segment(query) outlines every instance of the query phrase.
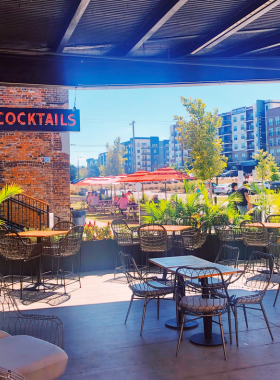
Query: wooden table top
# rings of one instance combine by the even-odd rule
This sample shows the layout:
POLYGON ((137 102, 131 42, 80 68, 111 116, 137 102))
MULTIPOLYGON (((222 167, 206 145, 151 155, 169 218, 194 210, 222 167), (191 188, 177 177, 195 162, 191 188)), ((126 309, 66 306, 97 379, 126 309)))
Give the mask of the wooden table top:
MULTIPOLYGON (((276 223, 264 222, 263 225, 267 228, 280 228, 280 223, 276 223)), ((255 224, 250 224, 247 226, 254 226, 258 227, 259 225, 257 224, 253 225, 255 224)))
POLYGON ((33 231, 29 231, 19 232, 18 235, 22 237, 28 237, 43 238, 60 235, 67 234, 68 231, 58 231, 54 230, 49 231, 39 230, 35 230, 33 231))
MULTIPOLYGON (((177 268, 183 266, 188 266, 200 268, 207 267, 216 268, 220 270, 223 275, 227 275, 244 272, 242 270, 228 266, 222 265, 217 263, 213 263, 203 259, 190 255, 186 256, 176 256, 170 257, 154 258, 149 260, 150 262, 155 264, 171 272, 176 272, 177 268)), ((184 271, 183 275, 188 277, 188 272, 184 271)), ((208 277, 206 275, 202 277, 208 277)))
MULTIPOLYGON (((175 225, 162 225, 168 233, 169 232, 175 232, 182 231, 192 228, 191 226, 175 225)), ((144 231, 146 229, 148 230, 152 230, 152 226, 148 226, 147 228, 143 227, 144 231)), ((156 227, 155 225, 155 229, 156 231, 156 227)))

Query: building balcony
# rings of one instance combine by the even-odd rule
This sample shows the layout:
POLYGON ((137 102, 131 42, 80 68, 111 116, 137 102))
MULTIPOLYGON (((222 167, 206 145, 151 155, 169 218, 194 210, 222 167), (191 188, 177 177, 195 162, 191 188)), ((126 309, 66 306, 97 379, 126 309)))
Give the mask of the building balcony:
POLYGON ((220 128, 219 132, 219 136, 225 135, 228 134, 232 134, 232 128, 225 127, 227 128, 220 128))
POLYGON ((231 127, 232 123, 231 119, 227 119, 229 120, 223 120, 222 125, 222 126, 226 126, 230 125, 231 127))
POLYGON ((223 148, 223 152, 231 152, 232 150, 232 146, 230 145, 228 145, 223 148))
POLYGON ((254 124, 251 123, 246 126, 246 131, 254 130, 254 124))
POLYGON ((255 149, 254 145, 250 144, 247 145, 247 150, 254 150, 255 149))
POLYGON ((254 140, 254 135, 252 134, 247 134, 246 140, 254 140))
POLYGON ((230 138, 228 139, 224 139, 221 141, 225 144, 231 144, 232 143, 232 139, 230 138))

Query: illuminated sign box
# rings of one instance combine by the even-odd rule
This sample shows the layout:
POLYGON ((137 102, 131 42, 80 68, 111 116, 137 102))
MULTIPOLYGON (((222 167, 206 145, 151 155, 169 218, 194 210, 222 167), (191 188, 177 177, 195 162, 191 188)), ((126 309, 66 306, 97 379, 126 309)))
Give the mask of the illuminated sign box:
POLYGON ((80 132, 80 114, 79 110, 60 109, 36 108, 16 108, 0 107, 0 131, 23 131, 46 132, 80 132))

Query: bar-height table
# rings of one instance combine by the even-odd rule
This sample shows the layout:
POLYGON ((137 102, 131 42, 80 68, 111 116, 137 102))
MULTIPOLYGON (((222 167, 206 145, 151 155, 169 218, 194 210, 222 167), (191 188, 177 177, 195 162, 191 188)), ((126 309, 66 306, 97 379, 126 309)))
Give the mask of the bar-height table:
MULTIPOLYGON (((219 269, 223 275, 228 275, 238 273, 242 273, 242 270, 228 266, 210 262, 206 260, 190 255, 188 256, 179 256, 150 259, 151 262, 159 266, 172 273, 176 273, 177 269, 182 266, 202 268, 205 267, 211 267, 219 269)), ((212 317, 203 317, 204 333, 199 333, 192 336, 190 340, 194 343, 199 345, 208 346, 214 346, 223 344, 220 335, 212 333, 212 317)), ((187 274, 184 270, 184 276, 180 276, 179 282, 184 286, 180 286, 181 295, 184 296, 185 294, 184 277, 187 277, 187 274)), ((169 320, 165 323, 167 327, 173 328, 177 328, 177 318, 169 320)), ((190 321, 186 321, 184 329, 188 329, 196 327, 198 323, 190 321), (190 326, 190 323, 196 323, 196 326, 190 326)), ((202 277, 204 278, 199 279, 204 285, 207 284, 207 277, 202 277)), ((178 323, 180 326, 180 315, 178 315, 178 323)))
MULTIPOLYGON (((45 238, 67 234, 68 231, 59 231, 53 230, 49 231, 39 230, 33 230, 35 231, 30 231, 20 232, 17 234, 21 237, 32 237, 37 238, 37 243, 41 243, 42 242, 42 238, 45 238)), ((41 287, 45 288, 47 286, 41 282, 41 257, 38 257, 37 262, 37 279, 36 283, 32 285, 25 288, 25 290, 34 291, 39 291, 41 287)))

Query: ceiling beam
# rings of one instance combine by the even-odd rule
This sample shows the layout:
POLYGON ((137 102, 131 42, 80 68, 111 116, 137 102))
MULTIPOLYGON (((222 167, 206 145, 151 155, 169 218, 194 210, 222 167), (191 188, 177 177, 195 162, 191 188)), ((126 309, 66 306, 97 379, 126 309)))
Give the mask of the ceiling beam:
POLYGON ((67 44, 71 37, 80 20, 86 9, 90 1, 91 0, 79 0, 77 7, 74 9, 71 15, 65 24, 64 28, 60 36, 57 41, 56 45, 54 49, 56 52, 61 53, 67 44))
POLYGON ((252 54, 271 49, 276 48, 280 46, 280 33, 272 35, 261 38, 260 37, 250 41, 250 42, 246 41, 236 45, 229 49, 226 49, 216 53, 216 54, 212 56, 230 57, 241 56, 252 54))
POLYGON ((146 23, 143 24, 136 32, 129 41, 125 44, 121 50, 121 55, 126 56, 130 56, 142 46, 153 34, 173 16, 188 0, 170 0, 166 2, 162 7, 156 10, 156 12, 149 17, 146 23))
POLYGON ((228 20, 217 28, 212 31, 206 36, 192 45, 185 45, 175 50, 170 52, 170 58, 176 58, 181 57, 189 54, 193 55, 199 52, 203 49, 210 49, 224 40, 228 38, 232 35, 277 6, 280 5, 280 0, 255 0, 250 3, 249 6, 245 7, 240 11, 235 13, 233 17, 228 20))

